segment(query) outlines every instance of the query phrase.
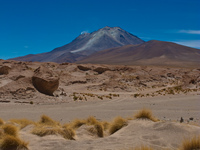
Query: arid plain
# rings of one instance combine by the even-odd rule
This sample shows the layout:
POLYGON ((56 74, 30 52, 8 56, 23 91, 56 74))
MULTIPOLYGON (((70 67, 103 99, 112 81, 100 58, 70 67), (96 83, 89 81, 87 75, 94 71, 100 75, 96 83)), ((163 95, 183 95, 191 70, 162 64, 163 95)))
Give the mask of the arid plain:
POLYGON ((65 63, 61 64, 53 63, 25 62, 16 61, 0 60, 0 117, 3 121, 2 126, 9 124, 19 127, 19 138, 24 141, 29 142, 28 149, 33 150, 53 150, 61 149, 66 150, 87 150, 116 150, 131 149, 144 145, 158 150, 167 149, 179 149, 184 139, 189 139, 200 134, 200 68, 185 68, 150 66, 97 65, 89 64, 79 64, 65 63), (46 128, 51 129, 59 127, 59 131, 65 127, 73 129, 72 139, 67 138, 56 132, 49 135, 37 135, 32 132, 39 124, 42 115, 48 116, 57 122, 57 126, 47 126, 46 128), (150 109, 157 120, 153 121, 149 119, 138 119, 133 116, 142 109, 150 109), (121 115, 124 122, 122 128, 111 134, 111 127, 113 123, 113 119, 121 115), (22 128, 18 120, 24 118, 35 121, 22 128), (85 122, 77 127, 72 127, 75 119, 85 122), (103 134, 99 137, 99 129, 97 124, 101 124, 103 134), (94 120, 92 124, 90 120, 94 120))

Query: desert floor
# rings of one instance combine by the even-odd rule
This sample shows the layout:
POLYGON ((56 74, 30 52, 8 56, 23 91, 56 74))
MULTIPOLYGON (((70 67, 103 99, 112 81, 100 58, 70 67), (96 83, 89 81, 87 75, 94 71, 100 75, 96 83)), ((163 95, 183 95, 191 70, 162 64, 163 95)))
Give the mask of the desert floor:
POLYGON ((171 149, 176 149, 185 138, 191 138, 192 136, 200 134, 200 108, 200 95, 196 93, 195 94, 153 97, 151 98, 133 98, 129 97, 125 94, 115 99, 109 100, 101 100, 79 101, 63 103, 45 104, 15 104, 17 103, 9 104, 0 104, 0 108, 1 119, 8 120, 12 118, 26 118, 37 121, 42 114, 48 115, 53 119, 62 123, 66 123, 76 118, 83 119, 87 118, 89 116, 94 116, 99 120, 103 120, 110 121, 117 116, 121 116, 125 118, 133 117, 135 112, 143 108, 148 108, 152 110, 154 115, 162 121, 154 122, 147 120, 130 120, 127 126, 112 135, 102 138, 96 138, 86 134, 85 136, 83 131, 77 131, 77 136, 75 141, 67 140, 59 136, 53 135, 42 137, 30 134, 31 126, 26 127, 20 131, 21 138, 29 142, 29 149, 34 150, 38 149, 45 150, 56 150, 60 149, 73 150, 100 149, 111 150, 115 149, 118 150, 132 148, 142 145, 147 145, 157 149, 162 149, 166 148, 171 149), (181 116, 184 120, 184 123, 179 123, 181 116), (189 119, 193 117, 193 121, 189 119))
POLYGON ((115 117, 120 116, 128 119, 128 124, 113 134, 109 134, 105 130, 105 136, 101 138, 94 134, 90 133, 88 128, 85 124, 76 130, 75 140, 68 140, 59 135, 49 135, 41 137, 30 133, 35 125, 29 125, 19 131, 20 138, 29 143, 29 150, 124 150, 137 147, 142 145, 146 145, 158 150, 177 150, 184 139, 190 139, 195 136, 200 136, 200 69, 196 68, 183 68, 143 66, 126 66, 96 65, 86 64, 82 65, 63 63, 65 64, 47 63, 25 62, 10 61, 0 60, 0 117, 8 124, 10 119, 18 119, 25 118, 36 122, 40 119, 41 115, 46 115, 62 124, 67 123, 76 119, 86 119, 90 116, 94 116, 97 120, 111 122, 115 117), (155 122, 148 120, 134 119, 130 120, 130 118, 134 118, 134 114, 144 108, 152 110, 154 116, 161 121, 155 122), (182 117, 184 122, 180 123, 182 117))

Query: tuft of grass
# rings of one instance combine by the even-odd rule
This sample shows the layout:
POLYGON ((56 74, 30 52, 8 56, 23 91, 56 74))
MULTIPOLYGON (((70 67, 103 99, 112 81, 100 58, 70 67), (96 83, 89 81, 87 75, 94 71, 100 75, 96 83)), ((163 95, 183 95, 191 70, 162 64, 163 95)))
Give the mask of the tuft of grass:
POLYGON ((86 124, 86 121, 84 120, 75 119, 75 120, 71 122, 68 126, 69 126, 73 129, 76 129, 85 124, 86 124))
POLYGON ((65 139, 74 140, 76 139, 74 139, 75 133, 75 132, 72 128, 66 127, 64 128, 63 129, 61 133, 60 133, 65 139))
POLYGON ((9 121, 20 125, 20 129, 22 129, 27 126, 31 124, 34 124, 34 122, 30 120, 26 119, 12 119, 9 121))
POLYGON ((4 122, 0 117, 0 126, 4 124, 4 122))
POLYGON ((141 110, 136 113, 134 117, 136 118, 134 119, 147 119, 151 120, 155 122, 159 120, 157 119, 154 117, 153 118, 152 111, 148 109, 145 109, 145 108, 141 110))
POLYGON ((103 127, 101 123, 97 123, 94 125, 94 129, 95 128, 97 132, 97 136, 99 137, 103 137, 104 136, 104 132, 102 131, 104 131, 103 127))
POLYGON ((190 139, 186 139, 183 141, 182 145, 179 150, 199 150, 200 148, 200 136, 196 136, 190 139))
POLYGON ((37 123, 42 124, 54 126, 60 125, 58 124, 60 123, 55 121, 49 117, 45 115, 42 115, 39 122, 37 123))
POLYGON ((75 133, 73 129, 69 127, 65 126, 66 127, 57 126, 41 125, 36 125, 31 132, 31 133, 42 137, 48 135, 60 135, 64 137, 66 139, 74 140, 75 133))
POLYGON ((101 122, 103 126, 104 131, 108 130, 110 125, 107 121, 102 121, 104 122, 101 122))
POLYGON ((98 122, 95 117, 91 116, 87 118, 89 119, 86 120, 86 124, 89 125, 96 125, 98 122))
POLYGON ((28 143, 21 140, 17 137, 12 136, 8 135, 5 135, 2 139, 0 145, 0 149, 3 150, 28 150, 28 143))
POLYGON ((31 133, 42 137, 48 135, 57 135, 61 133, 62 132, 61 127, 57 126, 52 126, 40 125, 36 125, 31 132, 31 133))
POLYGON ((112 134, 119 130, 123 127, 127 125, 127 120, 126 120, 121 117, 116 117, 110 125, 109 132, 111 134, 112 134))
POLYGON ((10 135, 16 137, 18 136, 18 128, 15 126, 10 124, 6 124, 1 127, 3 129, 4 133, 5 134, 10 135))

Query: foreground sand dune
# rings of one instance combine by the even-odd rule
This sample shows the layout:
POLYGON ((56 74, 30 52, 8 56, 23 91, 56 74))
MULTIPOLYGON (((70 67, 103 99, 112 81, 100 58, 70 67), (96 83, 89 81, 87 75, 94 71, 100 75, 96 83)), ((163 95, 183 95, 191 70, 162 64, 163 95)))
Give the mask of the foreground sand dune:
POLYGON ((94 135, 88 132, 84 126, 76 130, 75 140, 65 140, 62 136, 58 135, 49 135, 42 137, 35 135, 31 134, 31 129, 32 131, 34 125, 30 125, 24 128, 20 132, 20 137, 25 141, 29 141, 29 146, 28 146, 30 150, 39 150, 37 149, 46 150, 60 150, 58 149, 67 150, 90 150, 88 149, 95 150, 117 150, 133 148, 138 147, 142 145, 148 146, 156 150, 168 149, 173 150, 179 148, 184 139, 190 139, 196 135, 196 136, 200 135, 200 127, 191 125, 172 122, 162 122, 164 121, 155 122, 148 120, 136 119, 138 120, 129 120, 127 125, 113 134, 112 135, 108 135, 102 138, 97 137, 94 135))

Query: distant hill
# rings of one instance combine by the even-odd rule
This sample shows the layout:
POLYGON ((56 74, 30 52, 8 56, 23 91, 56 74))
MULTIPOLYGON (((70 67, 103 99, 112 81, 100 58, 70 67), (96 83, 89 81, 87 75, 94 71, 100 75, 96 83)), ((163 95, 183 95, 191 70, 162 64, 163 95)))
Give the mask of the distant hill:
POLYGON ((13 58, 12 59, 12 60, 25 61, 30 61, 49 62, 55 62, 59 63, 66 62, 75 62, 84 58, 94 53, 105 49, 123 46, 132 44, 132 45, 144 43, 145 42, 136 36, 131 34, 124 30, 119 27, 109 27, 107 26, 103 28, 91 33, 85 33, 80 35, 70 43, 65 45, 61 47, 56 48, 50 52, 33 55, 29 55, 21 57, 13 58))
POLYGON ((113 48, 101 51, 89 56, 86 58, 80 61, 77 62, 80 63, 85 63, 106 64, 111 64, 130 65, 163 65, 168 66, 166 65, 173 66, 186 66, 190 67, 195 66, 200 66, 200 50, 198 49, 188 47, 177 44, 170 42, 166 42, 153 40, 141 44, 135 45, 128 45, 116 48, 113 48))

